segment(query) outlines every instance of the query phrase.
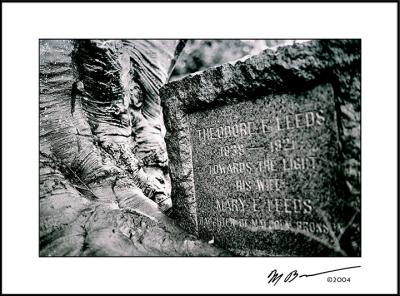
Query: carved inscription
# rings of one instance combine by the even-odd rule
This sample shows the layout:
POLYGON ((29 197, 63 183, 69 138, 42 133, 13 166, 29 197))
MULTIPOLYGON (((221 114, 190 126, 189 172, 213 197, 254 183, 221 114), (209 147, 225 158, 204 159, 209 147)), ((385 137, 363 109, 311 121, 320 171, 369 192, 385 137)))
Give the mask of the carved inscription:
POLYGON ((247 122, 242 122, 231 125, 205 128, 197 130, 199 140, 205 142, 219 139, 230 138, 250 137, 259 133, 265 134, 274 131, 294 130, 297 129, 310 128, 314 126, 322 126, 325 120, 322 109, 318 111, 314 111, 304 112, 292 115, 286 115, 283 117, 275 117, 272 124, 266 120, 262 120, 258 122, 251 121, 247 122))
MULTIPOLYGON (((237 235, 244 231, 262 231, 266 232, 275 230, 296 232, 305 231, 312 233, 328 234, 328 227, 318 216, 318 210, 329 200, 335 197, 333 165, 336 161, 337 149, 337 130, 332 86, 323 85, 301 94, 288 94, 264 97, 231 105, 223 106, 210 110, 190 114, 193 151, 193 163, 198 210, 199 229, 210 236, 224 235, 223 229, 229 229, 230 237, 237 235)), ((340 229, 341 225, 337 224, 328 226, 335 229, 340 229)))

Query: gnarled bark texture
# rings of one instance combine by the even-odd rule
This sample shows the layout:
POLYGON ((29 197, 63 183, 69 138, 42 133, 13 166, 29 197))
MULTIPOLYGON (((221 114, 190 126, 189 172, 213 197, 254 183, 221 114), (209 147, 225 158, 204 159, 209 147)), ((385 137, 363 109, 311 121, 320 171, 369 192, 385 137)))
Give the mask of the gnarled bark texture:
POLYGON ((40 40, 40 256, 157 256, 161 255, 178 256, 224 255, 226 252, 209 245, 184 232, 165 214, 171 212, 170 183, 167 167, 168 163, 164 139, 165 132, 160 104, 159 89, 167 81, 184 42, 176 40, 76 40, 40 40))

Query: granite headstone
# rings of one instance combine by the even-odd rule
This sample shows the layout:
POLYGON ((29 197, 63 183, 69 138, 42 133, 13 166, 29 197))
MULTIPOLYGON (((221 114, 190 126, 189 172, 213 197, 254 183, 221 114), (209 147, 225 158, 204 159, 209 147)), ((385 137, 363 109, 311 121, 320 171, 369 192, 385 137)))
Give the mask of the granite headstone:
POLYGON ((360 72, 361 52, 359 40, 322 40, 267 51, 243 61, 222 65, 168 84, 161 90, 167 131, 166 139, 170 163, 174 216, 182 227, 204 239, 229 250, 235 254, 247 256, 361 256, 360 223, 360 152, 360 72))

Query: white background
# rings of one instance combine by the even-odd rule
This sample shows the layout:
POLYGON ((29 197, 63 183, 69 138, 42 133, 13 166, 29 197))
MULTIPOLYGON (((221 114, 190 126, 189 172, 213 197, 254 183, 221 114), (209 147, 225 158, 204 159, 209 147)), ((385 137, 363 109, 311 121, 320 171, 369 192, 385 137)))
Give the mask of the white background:
POLYGON ((3 207, 2 211, 3 259, 2 272, 4 293, 185 293, 395 293, 397 286, 397 44, 397 7, 395 3, 387 4, 337 4, 253 4, 175 4, 104 4, 13 4, 2 4, 3 38, 2 42, 3 130, 3 207), (362 258, 38 258, 38 38, 119 38, 290 38, 362 38, 362 258), (326 276, 298 279, 289 284, 267 286, 266 275, 274 268, 286 273, 296 268, 301 273, 311 273, 360 264, 362 268, 336 274, 351 277, 351 283, 327 283, 326 276))

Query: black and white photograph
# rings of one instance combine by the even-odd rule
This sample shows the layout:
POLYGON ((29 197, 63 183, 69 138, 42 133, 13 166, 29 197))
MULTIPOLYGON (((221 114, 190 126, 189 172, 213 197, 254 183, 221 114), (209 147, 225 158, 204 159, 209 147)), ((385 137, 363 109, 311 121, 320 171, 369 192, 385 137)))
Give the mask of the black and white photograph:
POLYGON ((40 40, 40 256, 361 256, 361 244, 361 40, 318 40, 40 40))
POLYGON ((160 294, 315 294, 398 294, 398 2, 383 3, 201 3, 2 3, 3 40, 2 149, 3 168, 2 229, 2 280, 4 293, 119 294, 155 293, 160 294))

